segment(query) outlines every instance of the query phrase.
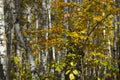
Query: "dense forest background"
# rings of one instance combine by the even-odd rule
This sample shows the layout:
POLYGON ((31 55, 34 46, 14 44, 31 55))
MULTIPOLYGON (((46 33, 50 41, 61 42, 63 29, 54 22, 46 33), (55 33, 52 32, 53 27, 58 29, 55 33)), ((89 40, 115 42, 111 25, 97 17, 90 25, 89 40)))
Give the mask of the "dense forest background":
POLYGON ((120 80, 120 0, 0 0, 0 80, 120 80))

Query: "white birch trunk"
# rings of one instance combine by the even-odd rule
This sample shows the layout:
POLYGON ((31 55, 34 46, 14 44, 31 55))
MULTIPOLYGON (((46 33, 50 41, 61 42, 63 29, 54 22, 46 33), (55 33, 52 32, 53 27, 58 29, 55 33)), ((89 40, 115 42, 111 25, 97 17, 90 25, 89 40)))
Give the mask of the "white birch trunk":
MULTIPOLYGON (((52 28, 51 17, 51 0, 48 0, 48 6, 47 4, 48 12, 48 25, 50 29, 52 28)), ((56 58, 55 53, 55 48, 52 44, 52 56, 54 62, 56 58)), ((54 75, 54 69, 50 70, 53 72, 54 75)))
POLYGON ((4 4, 3 0, 0 0, 0 61, 2 62, 0 62, 3 66, 4 73, 6 76, 7 64, 7 54, 5 53, 7 53, 6 49, 7 51, 6 46, 6 37, 5 33, 4 20, 4 6, 3 2, 4 4))
MULTIPOLYGON (((30 51, 30 49, 28 49, 28 54, 27 52, 28 56, 31 66, 31 71, 34 71, 36 67, 36 66, 33 55, 32 54, 30 51)), ((28 5, 27 8, 28 6, 27 10, 28 14, 27 12, 28 16, 28 22, 31 23, 31 16, 32 12, 31 14, 31 9, 28 5)), ((32 78, 35 78, 35 75, 32 74, 32 78)))
MULTIPOLYGON (((42 12, 43 20, 43 29, 46 30, 48 29, 48 19, 47 15, 48 17, 47 10, 47 1, 49 0, 42 0, 42 4, 43 14, 42 12)), ((46 47, 45 51, 46 52, 41 54, 45 57, 42 57, 43 61, 44 70, 47 71, 44 73, 47 73, 48 72, 47 67, 47 61, 48 53, 48 49, 46 47)), ((46 32, 45 34, 45 38, 47 41, 48 37, 48 32, 46 32)), ((47 47, 47 44, 44 45, 47 47)))

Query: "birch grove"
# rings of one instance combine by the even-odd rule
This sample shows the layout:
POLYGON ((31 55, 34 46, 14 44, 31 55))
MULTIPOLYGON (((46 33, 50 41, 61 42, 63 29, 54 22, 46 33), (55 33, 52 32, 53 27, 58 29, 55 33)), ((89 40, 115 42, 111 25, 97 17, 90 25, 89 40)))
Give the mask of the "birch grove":
POLYGON ((120 51, 119 47, 120 43, 120 21, 119 17, 120 7, 120 0, 0 0, 0 80, 119 80, 120 72, 120 51))

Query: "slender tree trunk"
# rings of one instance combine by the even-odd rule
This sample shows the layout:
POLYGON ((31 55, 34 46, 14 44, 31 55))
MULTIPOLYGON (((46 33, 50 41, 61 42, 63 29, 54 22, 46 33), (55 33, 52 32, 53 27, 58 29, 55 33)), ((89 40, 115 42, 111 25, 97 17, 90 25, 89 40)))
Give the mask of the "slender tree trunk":
MULTIPOLYGON (((26 55, 27 54, 29 61, 31 66, 32 78, 35 78, 34 72, 36 68, 36 64, 35 63, 34 58, 31 51, 29 47, 25 49, 27 49, 26 55)), ((30 25, 31 22, 31 18, 30 20, 31 17, 31 13, 32 15, 31 11, 31 7, 27 6, 28 16, 28 22, 30 25)), ((38 24, 36 22, 36 24, 38 28, 38 24)), ((29 27, 30 27, 30 26, 29 25, 29 27)))
MULTIPOLYGON (((8 11, 6 9, 4 11, 7 12, 4 14, 5 16, 7 15, 8 16, 8 20, 11 20, 9 22, 5 22, 5 25, 6 25, 6 32, 8 32, 8 34, 7 34, 7 40, 9 41, 7 42, 7 71, 6 72, 7 72, 7 75, 6 75, 6 80, 12 79, 14 77, 11 75, 11 69, 13 68, 11 66, 12 66, 12 63, 11 63, 11 57, 10 57, 12 52, 12 42, 13 40, 12 39, 13 39, 14 29, 12 22, 14 23, 15 20, 14 18, 14 16, 13 14, 15 10, 14 9, 16 7, 14 6, 14 2, 12 0, 8 0, 6 2, 7 5, 8 5, 7 9, 9 9, 8 11), (9 13, 7 13, 9 11, 9 13), (10 11, 9 10, 10 10, 10 11), (11 22, 10 22, 11 21, 11 22)), ((6 4, 5 7, 6 7, 6 4)))
MULTIPOLYGON (((43 29, 46 30, 48 30, 48 18, 47 5, 48 0, 42 0, 42 13, 43 11, 42 15, 43 19, 42 17, 43 22, 42 26, 43 24, 43 29)), ((47 48, 48 44, 46 42, 45 46, 46 48, 44 52, 43 54, 42 52, 43 58, 42 56, 43 62, 44 70, 47 75, 48 71, 47 64, 48 53, 48 49, 47 48)), ((48 40, 48 32, 46 32, 44 36, 45 40, 48 40)))
POLYGON ((5 76, 8 74, 6 73, 7 67, 7 55, 6 52, 7 54, 6 40, 5 30, 4 23, 4 0, 0 0, 0 79, 5 80, 5 76))
MULTIPOLYGON (((117 42, 115 47, 117 47, 117 49, 115 51, 116 52, 115 57, 118 61, 120 60, 120 25, 116 25, 115 27, 119 27, 117 28, 117 36, 114 36, 118 38, 118 42, 117 42), (116 51, 117 50, 117 51, 116 51)), ((118 66, 119 72, 117 76, 117 80, 120 80, 119 74, 120 75, 120 62, 117 63, 118 66)), ((115 0, 116 6, 115 7, 120 8, 120 5, 119 4, 120 4, 120 1, 119 0, 115 0)), ((120 16, 117 16, 115 17, 116 22, 120 22, 120 16), (116 19, 117 19, 117 20, 116 19)), ((120 11, 117 13, 119 15, 120 14, 120 11)))

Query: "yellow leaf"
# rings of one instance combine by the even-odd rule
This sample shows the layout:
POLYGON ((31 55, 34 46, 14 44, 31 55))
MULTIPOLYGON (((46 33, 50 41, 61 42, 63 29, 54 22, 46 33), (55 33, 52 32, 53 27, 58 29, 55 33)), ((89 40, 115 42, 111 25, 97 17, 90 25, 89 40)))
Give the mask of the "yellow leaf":
POLYGON ((87 36, 85 36, 81 35, 80 37, 79 35, 80 39, 85 39, 83 40, 87 39, 87 36))
POLYGON ((111 77, 111 75, 112 74, 108 73, 107 72, 106 77, 111 77))
POLYGON ((39 58, 36 58, 35 61, 36 65, 39 65, 39 61, 40 62, 39 58))
POLYGON ((35 49, 33 52, 34 56, 35 55, 39 53, 38 49, 35 49))
POLYGON ((72 34, 72 36, 77 38, 78 37, 80 36, 75 32, 72 32, 71 36, 72 34))
POLYGON ((93 20, 97 21, 101 21, 102 20, 102 16, 96 16, 92 18, 94 19, 93 20))
POLYGON ((70 73, 70 70, 67 70, 65 74, 66 74, 66 75, 70 73))
POLYGON ((15 78, 12 80, 17 80, 15 78))
POLYGON ((74 80, 75 78, 74 74, 72 72, 71 74, 70 72, 69 77, 70 80, 74 80))
POLYGON ((74 66, 74 63, 72 62, 69 63, 71 64, 69 65, 74 66))
POLYGON ((101 80, 98 76, 97 80, 101 80))
POLYGON ((52 67, 55 67, 55 64, 52 64, 52 67))
POLYGON ((78 12, 78 16, 79 14, 80 16, 84 14, 82 12, 78 12))
POLYGON ((26 35, 28 34, 24 31, 22 31, 23 36, 24 35, 26 35))
POLYGON ((80 31, 80 33, 85 34, 87 31, 87 29, 83 29, 85 30, 80 31))

